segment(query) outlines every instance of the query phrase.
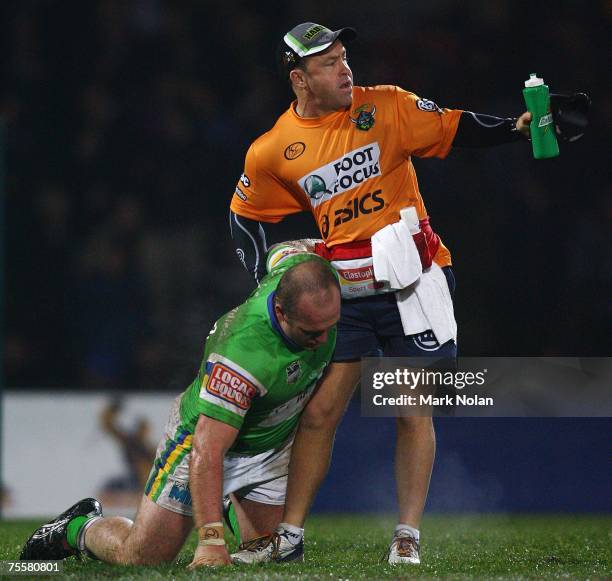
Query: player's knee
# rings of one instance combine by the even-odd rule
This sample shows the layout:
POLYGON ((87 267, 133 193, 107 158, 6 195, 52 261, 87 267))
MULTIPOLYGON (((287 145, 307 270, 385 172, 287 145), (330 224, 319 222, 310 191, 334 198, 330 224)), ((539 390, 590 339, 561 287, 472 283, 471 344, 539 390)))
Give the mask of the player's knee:
POLYGON ((411 433, 415 435, 427 435, 434 434, 434 429, 433 422, 431 417, 397 417, 397 425, 398 431, 405 433, 411 433))
POLYGON ((132 522, 121 517, 112 517, 117 520, 122 519, 122 524, 127 529, 125 536, 121 542, 116 544, 112 558, 116 563, 124 565, 132 565, 149 566, 171 561, 175 558, 178 551, 174 549, 175 543, 170 542, 166 543, 153 542, 136 529, 134 527, 132 522))
POLYGON ((122 564, 129 565, 151 566, 173 561, 176 556, 176 553, 169 554, 171 553, 161 548, 144 547, 139 550, 125 551, 120 560, 122 564))
POLYGON ((163 561, 158 558, 154 558, 152 555, 140 554, 129 555, 124 561, 123 564, 127 565, 150 566, 159 564, 163 561))

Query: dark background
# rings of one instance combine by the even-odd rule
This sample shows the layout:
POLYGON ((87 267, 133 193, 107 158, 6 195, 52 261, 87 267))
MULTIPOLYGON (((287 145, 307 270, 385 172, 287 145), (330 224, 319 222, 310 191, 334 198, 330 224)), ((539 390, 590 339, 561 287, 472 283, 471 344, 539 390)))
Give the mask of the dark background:
MULTIPOLYGON (((609 355, 612 314, 612 200, 608 176, 611 91, 608 81, 607 37, 612 9, 609 2, 564 1, 545 4, 512 1, 350 2, 350 10, 329 2, 310 2, 308 10, 277 3, 138 0, 73 2, 27 0, 2 3, 3 64, 1 109, 8 121, 6 232, 6 301, 5 370, 8 385, 165 388, 175 377, 179 388, 195 369, 204 337, 215 318, 243 299, 252 287, 234 254, 227 223, 228 206, 249 143, 272 125, 291 100, 287 86, 275 77, 274 48, 286 30, 303 20, 358 27, 360 38, 349 53, 356 84, 394 83, 447 106, 506 116, 524 111, 521 88, 530 71, 537 71, 552 88, 586 89, 594 99, 593 124, 583 141, 564 146, 558 159, 534 161, 526 142, 477 151, 454 150, 446 160, 415 161, 423 195, 434 224, 453 253, 458 283, 456 306, 463 355, 609 355)), ((272 241, 316 233, 309 215, 269 230, 272 241)))
MULTIPOLYGON (((530 72, 537 72, 554 89, 581 89, 593 97, 592 125, 583 141, 562 145, 560 158, 535 161, 526 142, 482 150, 453 150, 446 160, 415 160, 422 193, 434 226, 452 252, 457 280, 456 307, 462 355, 611 355, 612 316, 612 201, 609 174, 612 95, 609 83, 609 34, 612 6, 608 1, 431 0, 427 2, 366 1, 293 3, 136 0, 61 1, 23 0, 0 3, 2 58, 0 110, 6 121, 6 143, 4 384, 12 388, 37 386, 182 391, 197 370, 204 339, 215 318, 244 299, 253 286, 234 254, 227 221, 228 205, 249 143, 272 125, 292 99, 287 84, 275 77, 274 50, 285 32, 300 21, 312 20, 332 27, 355 26, 361 36, 348 50, 356 84, 394 83, 445 106, 505 116, 523 112, 522 86, 530 72)), ((501 429, 447 420, 440 423, 441 434, 469 434, 490 444, 478 457, 489 457, 508 439, 508 428, 524 434, 516 424, 501 429)), ((311 218, 304 214, 269 230, 269 242, 316 234, 311 218)), ((602 449, 592 425, 583 420, 567 427, 557 423, 545 433, 585 433, 584 449, 602 449)), ((584 453, 578 449, 568 463, 585 476, 584 453)), ((535 455, 542 459, 562 449, 558 446, 535 455)), ((583 484, 571 479, 568 491, 583 484)), ((504 460, 493 459, 503 472, 504 460)))

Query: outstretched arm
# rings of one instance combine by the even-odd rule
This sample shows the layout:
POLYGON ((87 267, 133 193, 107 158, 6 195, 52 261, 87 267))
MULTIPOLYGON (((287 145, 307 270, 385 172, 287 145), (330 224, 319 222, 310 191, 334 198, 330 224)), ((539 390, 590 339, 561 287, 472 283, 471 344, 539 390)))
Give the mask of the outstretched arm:
POLYGON ((453 141, 453 147, 483 147, 507 143, 530 137, 529 124, 531 120, 531 114, 527 111, 517 118, 500 118, 494 116, 464 111, 461 116, 455 137, 453 141))
MULTIPOLYGON (((517 118, 508 118, 504 119, 466 111, 462 113, 453 145, 459 147, 477 147, 493 145, 519 140, 521 135, 530 138, 530 123, 532 119, 531 113, 526 112, 517 118)), ((568 93, 550 93, 550 110, 552 114, 557 137, 563 141, 574 142, 582 137, 588 125, 591 100, 587 94, 582 92, 568 93)))

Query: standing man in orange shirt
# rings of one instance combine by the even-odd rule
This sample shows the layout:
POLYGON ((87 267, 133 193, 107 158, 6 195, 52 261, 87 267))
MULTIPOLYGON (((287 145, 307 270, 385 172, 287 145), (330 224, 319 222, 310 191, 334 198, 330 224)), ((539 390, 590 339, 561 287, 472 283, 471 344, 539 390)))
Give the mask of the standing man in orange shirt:
MULTIPOLYGON (((407 332, 399 313, 395 293, 374 277, 371 238, 385 226, 399 221, 402 208, 415 207, 421 231, 414 236, 423 269, 447 283, 451 294, 454 287, 450 253, 431 228, 410 156, 445 158, 452 146, 479 147, 521 140, 529 135, 530 113, 506 119, 457 110, 441 109, 433 102, 394 86, 354 87, 345 47, 357 34, 351 27, 335 31, 311 22, 299 24, 286 34, 281 45, 281 61, 297 98, 269 131, 257 139, 248 150, 245 166, 231 203, 230 222, 239 257, 258 283, 265 265, 266 241, 262 223, 277 223, 289 214, 310 210, 317 222, 324 242, 316 245, 316 251, 332 262, 339 272, 343 298, 336 350, 332 363, 302 417, 293 448, 284 520, 274 534, 243 547, 233 557, 234 563, 303 560, 303 526, 314 497, 327 472, 336 428, 359 381, 360 358, 381 351, 386 356, 456 358, 456 326, 437 333, 425 321, 407 332)), ((390 542, 388 561, 393 564, 420 562, 419 528, 435 456, 435 438, 432 419, 425 417, 398 417, 395 468, 400 519, 390 542)))

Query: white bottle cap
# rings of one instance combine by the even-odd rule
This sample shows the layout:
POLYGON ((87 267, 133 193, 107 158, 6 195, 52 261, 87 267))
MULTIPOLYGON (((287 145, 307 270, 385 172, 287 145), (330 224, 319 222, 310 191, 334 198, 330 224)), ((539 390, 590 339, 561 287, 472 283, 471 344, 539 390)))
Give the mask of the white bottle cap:
POLYGON ((420 232, 420 227, 418 215, 415 206, 409 206, 400 210, 400 217, 403 222, 407 225, 411 234, 415 234, 420 232))
POLYGON ((543 78, 538 78, 536 73, 530 73, 530 77, 529 79, 525 81, 525 87, 533 87, 540 86, 544 84, 544 82, 543 78))

